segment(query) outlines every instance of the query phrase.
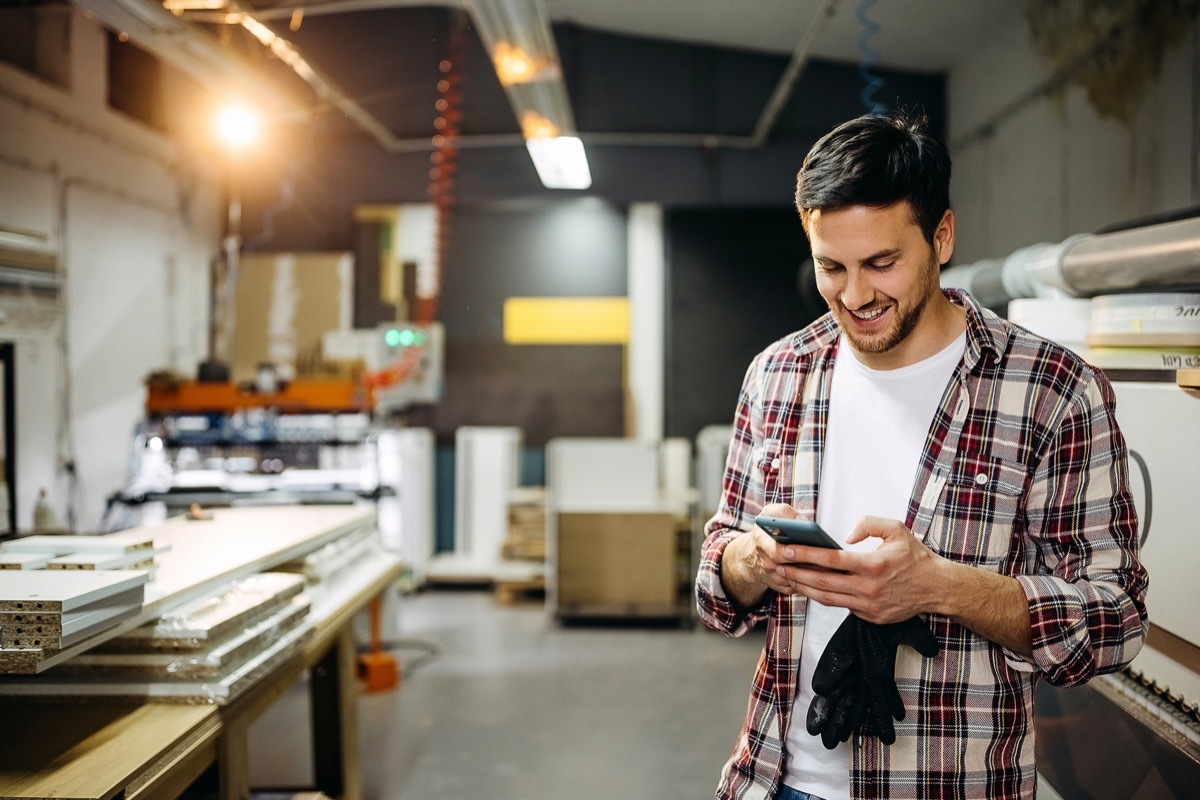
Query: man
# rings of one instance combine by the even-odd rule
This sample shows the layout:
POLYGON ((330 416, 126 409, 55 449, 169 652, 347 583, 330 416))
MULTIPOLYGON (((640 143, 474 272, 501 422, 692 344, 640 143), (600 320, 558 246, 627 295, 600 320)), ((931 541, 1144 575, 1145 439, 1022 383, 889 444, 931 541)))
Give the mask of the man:
POLYGON ((831 313, 761 352, 749 366, 739 400, 720 509, 709 523, 696 588, 700 616, 708 626, 736 637, 766 618, 766 643, 756 671, 746 721, 717 789, 719 798, 1019 798, 1036 794, 1033 692, 1039 678, 1066 687, 1121 668, 1137 654, 1146 635, 1146 573, 1138 561, 1135 512, 1127 484, 1127 450, 1114 418, 1114 395, 1103 375, 1069 352, 997 317, 964 293, 939 289, 939 269, 954 253, 956 219, 949 207, 950 158, 923 119, 899 114, 866 116, 839 126, 813 146, 799 173, 796 201, 815 261, 817 285, 831 313), (869 722, 832 749, 808 731, 813 677, 824 649, 850 613, 864 629, 916 618, 937 638, 938 652, 929 658, 904 645, 898 647, 893 676, 905 709, 890 738, 869 722), (842 550, 779 544, 753 523, 759 512, 816 521, 844 545, 842 550))

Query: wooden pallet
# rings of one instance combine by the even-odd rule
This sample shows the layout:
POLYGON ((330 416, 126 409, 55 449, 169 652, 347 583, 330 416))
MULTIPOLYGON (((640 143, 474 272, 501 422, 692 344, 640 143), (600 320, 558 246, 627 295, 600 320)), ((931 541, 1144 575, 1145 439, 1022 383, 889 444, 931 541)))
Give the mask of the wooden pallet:
POLYGON ((514 605, 523 600, 544 600, 546 586, 544 576, 540 575, 521 579, 497 579, 494 584, 496 602, 501 605, 509 606, 514 605))

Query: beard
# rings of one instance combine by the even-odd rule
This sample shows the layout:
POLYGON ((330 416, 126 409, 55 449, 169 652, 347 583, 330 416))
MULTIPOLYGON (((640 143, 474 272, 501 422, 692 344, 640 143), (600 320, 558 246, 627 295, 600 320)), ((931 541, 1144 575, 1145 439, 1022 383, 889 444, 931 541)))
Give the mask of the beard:
MULTIPOLYGON (((840 328, 852 347, 860 353, 879 354, 887 352, 895 348, 912 334, 934 292, 940 291, 938 278, 939 270, 932 258, 915 295, 908 306, 892 298, 894 320, 886 329, 864 336, 859 334, 854 328, 853 323, 843 323, 843 316, 852 314, 839 300, 837 308, 831 308, 840 328)), ((857 311, 869 311, 887 303, 873 304, 857 311)))

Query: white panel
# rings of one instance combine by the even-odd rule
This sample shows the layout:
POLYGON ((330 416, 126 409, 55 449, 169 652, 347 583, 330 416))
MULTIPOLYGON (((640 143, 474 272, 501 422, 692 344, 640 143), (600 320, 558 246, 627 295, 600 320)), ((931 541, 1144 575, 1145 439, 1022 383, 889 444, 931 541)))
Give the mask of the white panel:
POLYGON ((380 432, 378 439, 378 459, 381 485, 392 488, 396 496, 381 498, 379 502, 379 525, 381 538, 387 548, 397 553, 410 569, 416 582, 423 582, 426 568, 433 551, 435 536, 435 442, 433 432, 426 428, 407 428, 380 432))
POLYGON ((436 222, 433 204, 405 204, 400 207, 399 221, 395 242, 395 255, 403 262, 410 261, 416 263, 416 294, 422 297, 431 297, 438 293, 436 261, 436 222))
POLYGON ((501 549, 508 528, 508 507, 512 490, 518 485, 521 432, 518 428, 500 427, 466 427, 457 429, 455 460, 456 483, 455 490, 455 553, 476 564, 491 565, 500 561, 501 549))
POLYGON ((556 438, 547 443, 547 508, 560 512, 644 511, 660 510, 658 448, 657 443, 631 439, 605 438, 556 438))
POLYGON ((0 242, 20 246, 24 244, 38 248, 52 248, 56 243, 54 232, 56 212, 54 178, 50 173, 34 171, 0 161, 0 242))
POLYGON ((696 482, 699 493, 700 513, 705 522, 717 511, 720 501, 723 484, 724 471, 734 427, 727 425, 711 425, 701 429, 697 436, 696 445, 696 482))
POLYGON ((1200 617, 1197 613, 1196 575, 1200 575, 1200 549, 1196 545, 1196 498, 1200 483, 1200 398, 1189 395, 1171 383, 1114 383, 1117 399, 1117 418, 1130 450, 1130 477, 1145 542, 1141 555, 1151 577, 1147 601, 1151 622, 1200 647, 1200 617))
POLYGON ((76 498, 80 525, 85 529, 96 529, 106 496, 122 485, 126 477, 126 460, 135 426, 144 413, 144 376, 169 364, 178 344, 174 341, 173 300, 168 290, 169 265, 178 246, 174 238, 175 222, 167 214, 127 203, 112 195, 77 186, 68 193, 66 304, 69 317, 68 338, 73 443, 79 482, 76 498))

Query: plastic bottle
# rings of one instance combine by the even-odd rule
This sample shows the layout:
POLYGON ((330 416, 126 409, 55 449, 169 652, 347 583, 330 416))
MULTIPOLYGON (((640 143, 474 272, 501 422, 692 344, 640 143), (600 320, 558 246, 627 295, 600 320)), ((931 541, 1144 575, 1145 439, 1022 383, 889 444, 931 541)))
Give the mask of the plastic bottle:
POLYGON ((46 498, 46 490, 43 488, 39 490, 38 497, 33 510, 33 526, 34 530, 40 532, 50 530, 54 525, 54 517, 53 512, 46 498))

